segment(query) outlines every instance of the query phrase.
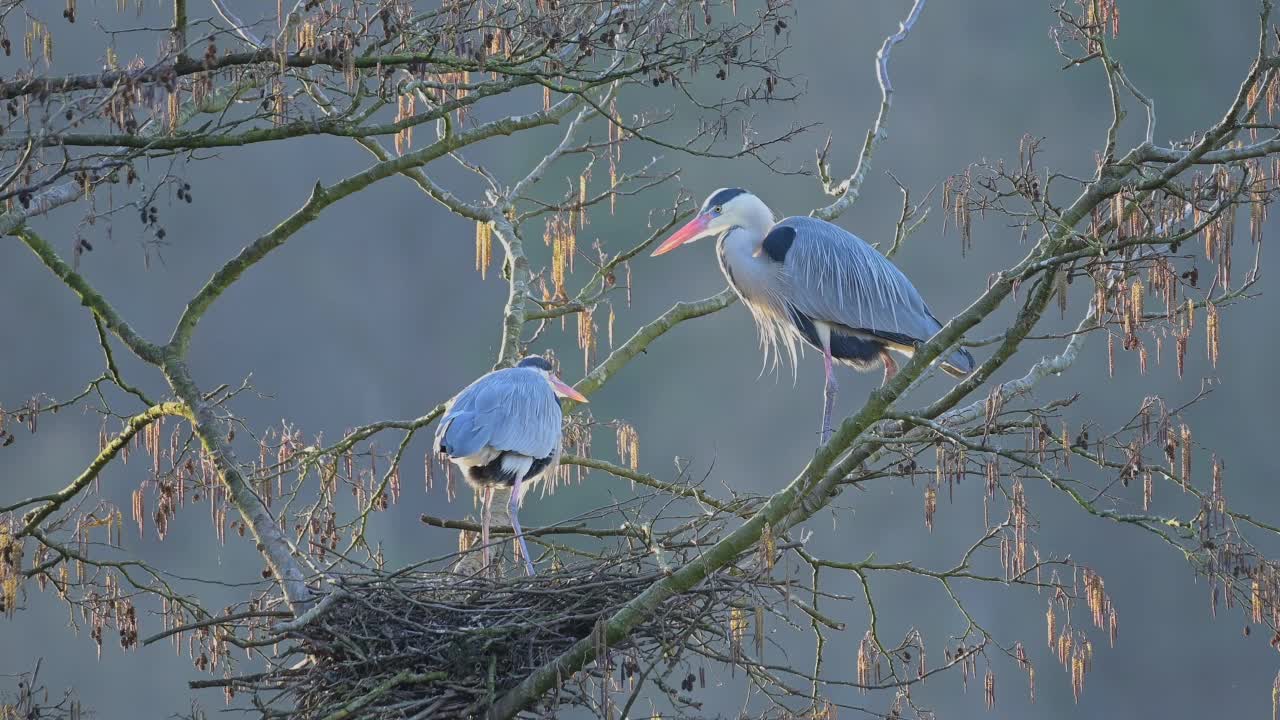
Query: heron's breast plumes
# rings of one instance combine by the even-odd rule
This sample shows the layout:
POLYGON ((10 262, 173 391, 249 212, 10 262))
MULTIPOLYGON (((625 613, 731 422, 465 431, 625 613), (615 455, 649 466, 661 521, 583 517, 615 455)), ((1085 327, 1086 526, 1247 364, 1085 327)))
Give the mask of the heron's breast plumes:
POLYGON ((763 371, 765 367, 776 368, 780 357, 785 353, 794 371, 798 354, 797 349, 801 337, 793 321, 784 299, 778 295, 777 289, 783 287, 779 275, 785 271, 782 265, 771 261, 759 252, 758 241, 753 239, 747 231, 736 229, 721 237, 717 247, 717 255, 723 272, 730 284, 751 313, 756 325, 764 359, 763 371))

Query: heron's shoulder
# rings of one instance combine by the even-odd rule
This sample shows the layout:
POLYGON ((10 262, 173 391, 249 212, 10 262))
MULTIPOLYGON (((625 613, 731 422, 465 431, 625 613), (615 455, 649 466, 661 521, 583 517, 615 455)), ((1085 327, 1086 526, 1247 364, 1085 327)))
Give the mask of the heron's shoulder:
POLYGON ((840 227, 825 221, 805 216, 793 216, 782 219, 773 225, 760 243, 759 250, 773 262, 783 264, 790 258, 797 256, 807 257, 823 253, 860 250, 866 243, 856 236, 840 227))
POLYGON ((784 263, 794 243, 797 233, 796 228, 779 222, 770 231, 761 242, 761 249, 766 256, 775 263, 784 263))
POLYGON ((517 366, 500 369, 492 372, 488 375, 493 376, 501 377, 504 381, 516 383, 530 383, 543 381, 542 371, 538 367, 527 365, 525 366, 517 366))
MULTIPOLYGON (((776 234, 779 238, 776 243, 782 246, 784 237, 786 250, 790 251, 794 247, 805 253, 820 251, 861 251, 870 246, 855 234, 835 224, 819 219, 806 216, 792 216, 784 219, 775 224, 766 238, 766 243, 776 234)), ((774 258, 780 262, 785 259, 786 251, 781 258, 774 258)))
POLYGON ((451 410, 472 410, 482 405, 481 409, 487 409, 496 403, 500 403, 513 394, 525 393, 543 386, 550 390, 538 370, 530 367, 511 367, 490 372, 479 378, 460 392, 453 400, 451 410))
POLYGON ((480 382, 487 385, 502 386, 518 386, 526 384, 533 384, 541 381, 544 385, 542 372, 533 366, 515 366, 492 371, 481 378, 480 382))

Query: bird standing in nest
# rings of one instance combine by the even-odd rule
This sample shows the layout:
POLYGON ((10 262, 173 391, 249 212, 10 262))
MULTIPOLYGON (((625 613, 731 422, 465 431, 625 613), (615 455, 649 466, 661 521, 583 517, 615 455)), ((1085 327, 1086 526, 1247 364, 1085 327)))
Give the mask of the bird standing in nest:
POLYGON ((586 404, 587 398, 558 378, 547 360, 537 355, 524 358, 514 367, 493 371, 476 380, 449 401, 435 436, 435 448, 459 468, 467 482, 482 498, 481 544, 483 565, 489 567, 489 532, 494 489, 503 486, 511 488, 508 509, 512 527, 529 575, 535 575, 535 571, 518 519, 518 510, 524 490, 556 468, 561 450, 563 416, 559 400, 563 396, 586 404))
MULTIPOLYGON (((725 277, 753 315, 766 352, 785 349, 794 366, 798 340, 822 352, 826 377, 821 437, 824 445, 832 432, 831 417, 837 385, 833 372, 833 361, 866 371, 882 365, 886 384, 898 370, 891 351, 908 357, 942 328, 915 287, 892 262, 855 235, 831 223, 810 217, 789 217, 777 222, 768 206, 752 193, 738 188, 724 188, 712 193, 692 220, 662 243, 652 254, 658 256, 704 237, 717 236, 717 254, 725 277)), ((960 347, 942 356, 939 364, 951 375, 962 378, 975 369, 974 357, 960 347)))

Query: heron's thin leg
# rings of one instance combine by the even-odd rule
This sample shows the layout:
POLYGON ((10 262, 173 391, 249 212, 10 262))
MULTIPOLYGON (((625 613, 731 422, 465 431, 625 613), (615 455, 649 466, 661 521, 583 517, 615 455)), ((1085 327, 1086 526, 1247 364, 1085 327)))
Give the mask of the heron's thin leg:
POLYGON ((885 385, 896 375, 898 368, 896 363, 888 350, 882 350, 880 354, 884 367, 884 377, 882 383, 882 387, 885 385))
POLYGON ((832 356, 829 348, 824 348, 823 356, 825 375, 824 398, 824 408, 821 429, 821 442, 824 446, 829 439, 832 432, 831 419, 836 392, 838 388, 834 374, 832 356))
POLYGON ((518 519, 518 509, 522 486, 522 479, 517 477, 513 486, 508 503, 508 511, 514 533, 519 545, 519 550, 524 560, 528 575, 533 577, 536 573, 518 519))
POLYGON ((490 568, 490 528, 493 490, 493 486, 485 486, 483 490, 482 501, 481 546, 483 574, 488 575, 490 568))

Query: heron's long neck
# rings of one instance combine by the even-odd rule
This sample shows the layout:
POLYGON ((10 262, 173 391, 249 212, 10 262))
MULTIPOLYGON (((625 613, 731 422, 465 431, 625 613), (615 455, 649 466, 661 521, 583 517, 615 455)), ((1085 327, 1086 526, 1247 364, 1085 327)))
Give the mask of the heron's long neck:
POLYGON ((723 273, 741 297, 748 302, 770 299, 769 289, 778 267, 761 252, 761 244, 768 232, 769 227, 735 227, 717 239, 717 254, 723 273))
POLYGON ((722 270, 731 284, 746 302, 766 302, 773 304, 770 288, 777 286, 775 275, 779 268, 761 252, 761 244, 775 224, 772 211, 757 197, 748 193, 740 196, 733 211, 733 228, 719 237, 717 243, 718 255, 722 270))

